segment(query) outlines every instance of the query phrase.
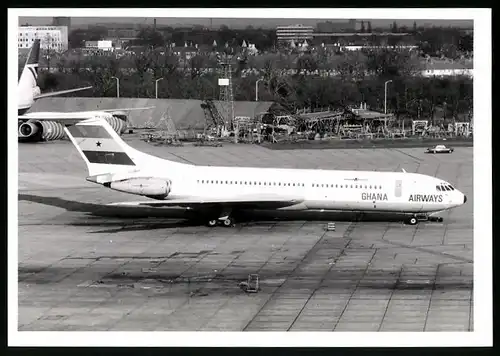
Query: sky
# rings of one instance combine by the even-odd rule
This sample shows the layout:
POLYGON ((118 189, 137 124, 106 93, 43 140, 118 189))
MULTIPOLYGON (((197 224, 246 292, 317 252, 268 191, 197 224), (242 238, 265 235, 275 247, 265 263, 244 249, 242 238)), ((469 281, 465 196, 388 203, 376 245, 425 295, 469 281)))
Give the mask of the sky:
MULTIPOLYGON (((250 18, 212 18, 212 24, 213 28, 218 28, 223 24, 231 28, 243 28, 250 25, 254 27, 273 28, 279 25, 283 25, 300 24, 314 26, 319 22, 324 22, 329 20, 333 22, 344 22, 348 19, 294 19, 250 18)), ((364 21, 371 21, 373 27, 387 27, 395 21, 400 26, 412 26, 414 21, 419 25, 433 26, 457 26, 461 27, 472 28, 473 24, 473 20, 440 20, 396 19, 392 20, 384 19, 364 19, 364 21)), ((85 25, 100 23, 118 23, 153 24, 153 18, 115 17, 71 17, 71 26, 76 28, 79 25, 85 25)), ((164 18, 157 17, 157 25, 180 26, 199 25, 210 26, 210 18, 164 18)), ((27 23, 34 25, 50 25, 52 22, 52 17, 19 17, 19 25, 27 23)))

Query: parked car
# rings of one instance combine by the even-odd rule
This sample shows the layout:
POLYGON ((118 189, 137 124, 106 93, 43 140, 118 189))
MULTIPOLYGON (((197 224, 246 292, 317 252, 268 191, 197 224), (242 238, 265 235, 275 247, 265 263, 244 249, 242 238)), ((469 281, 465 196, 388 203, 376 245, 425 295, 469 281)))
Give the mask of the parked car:
POLYGON ((447 147, 444 145, 437 145, 433 147, 427 149, 426 153, 434 153, 432 154, 439 153, 451 153, 455 150, 453 148, 447 147))

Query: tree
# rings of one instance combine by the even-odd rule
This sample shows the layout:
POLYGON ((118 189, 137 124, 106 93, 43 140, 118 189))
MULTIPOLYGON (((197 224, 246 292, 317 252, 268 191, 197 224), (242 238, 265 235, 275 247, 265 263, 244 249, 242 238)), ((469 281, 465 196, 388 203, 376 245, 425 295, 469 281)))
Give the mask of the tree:
POLYGON ((77 48, 81 48, 85 46, 84 41, 85 43, 86 36, 84 30, 80 29, 74 29, 76 30, 71 31, 68 36, 68 46, 70 49, 77 48))
POLYGON ((458 43, 458 49, 461 51, 468 52, 472 52, 473 50, 473 35, 466 33, 464 33, 460 35, 458 43))
POLYGON ((303 71, 311 72, 316 70, 317 68, 318 70, 318 65, 315 58, 311 55, 304 55, 300 57, 299 57, 297 61, 297 72, 299 73, 303 71))
POLYGON ((365 33, 365 25, 364 21, 361 21, 361 27, 360 31, 361 33, 365 33))
POLYGON ((136 39, 132 41, 134 45, 143 46, 154 48, 163 47, 165 46, 165 42, 164 38, 160 32, 155 30, 151 28, 146 28, 141 30, 138 34, 136 39))
POLYGON ((372 33, 372 30, 371 21, 368 21, 367 27, 367 31, 368 33, 372 33))
POLYGON ((189 59, 190 66, 191 78, 193 79, 198 76, 200 75, 202 69, 205 68, 206 57, 200 55, 196 55, 189 59))
POLYGON ((417 26, 416 21, 414 21, 412 31, 412 32, 415 36, 417 33, 417 26))
POLYGON ((397 33, 398 31, 398 27, 396 21, 394 21, 392 25, 392 29, 391 27, 392 33, 397 33))

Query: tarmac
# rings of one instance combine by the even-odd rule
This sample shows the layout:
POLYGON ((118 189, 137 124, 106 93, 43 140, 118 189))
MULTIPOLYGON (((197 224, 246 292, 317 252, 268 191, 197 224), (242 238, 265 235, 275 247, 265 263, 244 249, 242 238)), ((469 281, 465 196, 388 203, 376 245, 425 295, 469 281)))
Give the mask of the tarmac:
POLYGON ((197 226, 179 219, 178 212, 101 207, 110 202, 135 200, 139 197, 112 191, 86 181, 87 170, 75 148, 67 141, 19 145, 19 283, 19 330, 142 331, 473 331, 473 148, 457 147, 453 154, 427 155, 422 148, 275 151, 252 145, 226 145, 222 147, 158 147, 129 137, 129 143, 136 148, 169 159, 209 165, 372 170, 404 170, 438 176, 450 182, 467 195, 467 204, 442 214, 444 222, 422 222, 415 226, 404 225, 399 221, 351 221, 324 214, 275 219, 269 214, 237 224, 235 228, 197 226), (259 274, 260 290, 255 293, 244 292, 239 285, 250 274, 259 274), (336 231, 326 231, 325 224, 336 221, 336 231))

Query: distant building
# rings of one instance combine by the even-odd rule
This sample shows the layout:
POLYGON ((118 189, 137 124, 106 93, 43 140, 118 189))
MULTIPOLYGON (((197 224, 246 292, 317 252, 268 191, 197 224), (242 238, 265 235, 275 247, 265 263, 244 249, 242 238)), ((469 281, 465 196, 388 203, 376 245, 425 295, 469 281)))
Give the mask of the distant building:
POLYGON ((342 32, 347 31, 354 32, 358 26, 358 22, 354 19, 349 20, 345 20, 331 21, 321 22, 317 24, 317 32, 323 33, 342 32))
POLYGON ((101 40, 97 41, 85 41, 85 44, 84 53, 87 54, 97 55, 102 54, 113 52, 115 48, 111 40, 101 40))
POLYGON ((279 26, 276 28, 276 32, 278 43, 291 43, 292 41, 297 42, 303 42, 306 40, 312 40, 313 36, 313 26, 306 26, 299 24, 296 25, 284 26, 279 26))
POLYGON ((462 63, 451 60, 438 60, 430 59, 422 63, 421 75, 425 77, 435 77, 458 76, 464 76, 473 77, 473 65, 472 61, 467 61, 462 63))
POLYGON ((123 41, 136 39, 138 34, 139 34, 139 29, 129 28, 111 28, 107 30, 107 37, 120 39, 123 41))
POLYGON ((85 44, 85 48, 92 49, 97 49, 105 51, 112 51, 114 48, 111 40, 101 40, 97 41, 86 41, 85 44))
POLYGON ((40 39, 40 45, 42 50, 53 50, 57 52, 65 52, 68 48, 68 26, 20 26, 18 29, 18 48, 30 48, 32 45, 35 39, 40 39))
POLYGON ((53 17, 52 24, 52 26, 65 26, 69 29, 67 30, 70 31, 71 25, 71 18, 69 17, 53 17))
POLYGON ((197 55, 198 53, 198 48, 192 46, 188 46, 184 45, 186 46, 178 46, 172 47, 172 53, 177 56, 181 58, 180 59, 184 60, 188 60, 197 55))

